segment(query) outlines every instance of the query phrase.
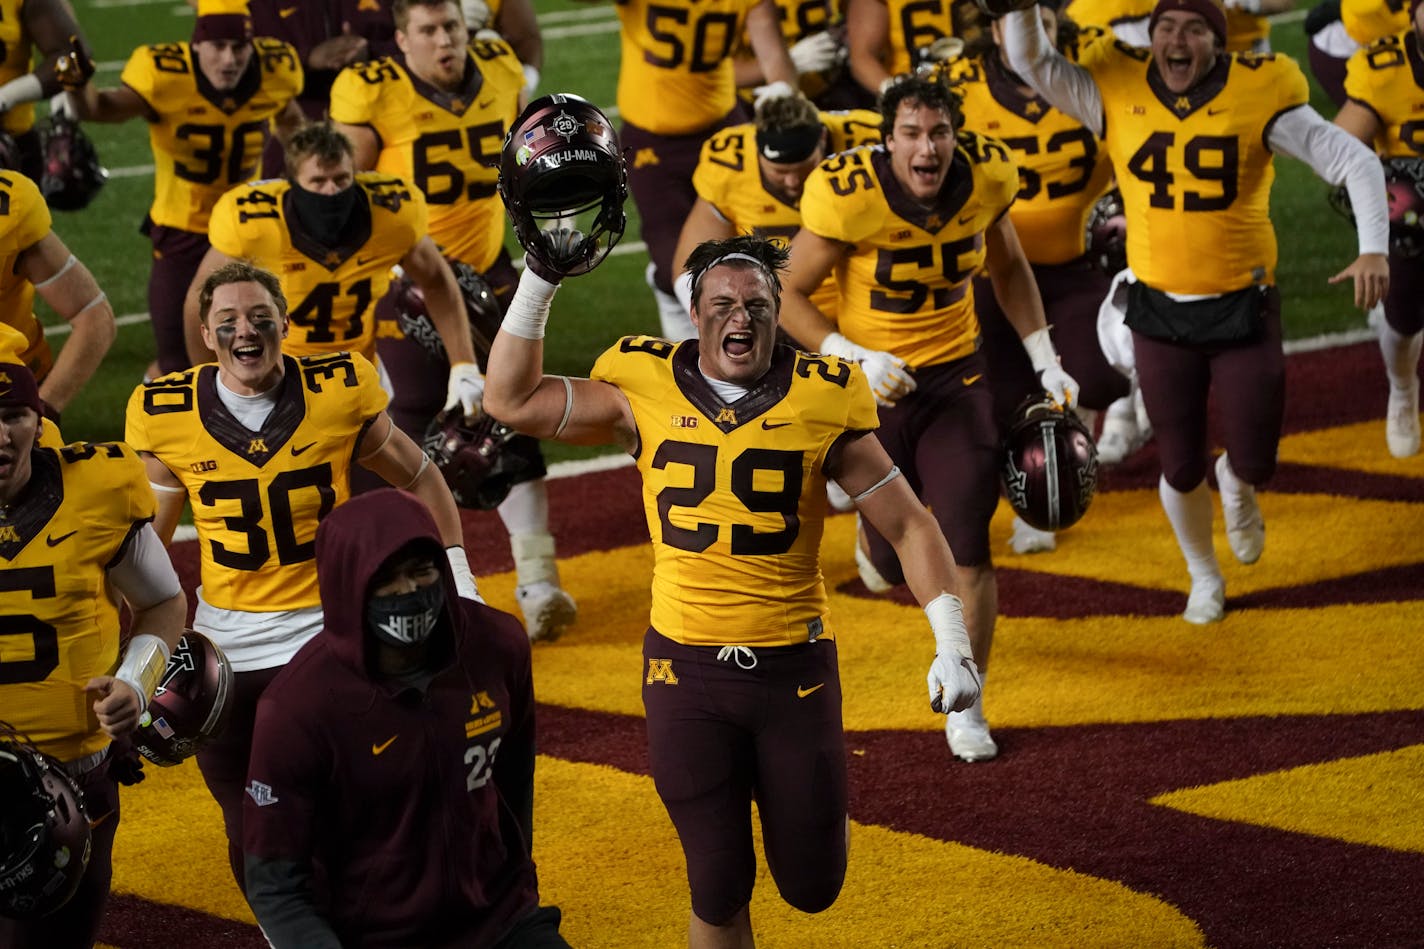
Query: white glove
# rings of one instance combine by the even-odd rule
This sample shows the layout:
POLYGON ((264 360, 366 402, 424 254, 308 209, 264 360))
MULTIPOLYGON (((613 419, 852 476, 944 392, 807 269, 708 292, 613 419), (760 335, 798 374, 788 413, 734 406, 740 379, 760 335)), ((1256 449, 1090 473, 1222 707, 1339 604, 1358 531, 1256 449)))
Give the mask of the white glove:
POLYGON ((799 74, 823 72, 833 67, 839 58, 841 47, 829 32, 823 31, 806 37, 792 45, 788 52, 799 74))
POLYGON ((1034 331, 1022 339, 1022 343, 1045 391, 1064 410, 1076 405, 1080 385, 1061 367, 1058 355, 1049 337, 1049 329, 1045 327, 1034 331))
POLYGON ((465 23, 472 33, 480 29, 490 26, 492 18, 491 8, 485 0, 461 0, 461 8, 465 23))
POLYGON ((903 360, 889 353, 868 349, 852 342, 836 331, 823 338, 819 348, 820 352, 838 356, 858 363, 866 375, 877 404, 887 408, 916 388, 917 384, 903 360))
POLYGON ((481 409, 481 401, 485 384, 484 378, 477 365, 472 362, 459 362, 450 367, 446 404, 443 409, 450 410, 459 404, 467 417, 479 416, 481 409))
POLYGON ((763 85, 753 88, 754 102, 754 107, 760 107, 765 100, 773 98, 792 96, 796 91, 790 84, 784 81, 778 81, 763 85))
POLYGON ((924 607, 936 639, 936 656, 926 677, 931 707, 936 713, 945 714, 968 709, 979 696, 982 688, 982 678, 973 657, 962 613, 962 603, 958 597, 947 593, 942 593, 924 607))

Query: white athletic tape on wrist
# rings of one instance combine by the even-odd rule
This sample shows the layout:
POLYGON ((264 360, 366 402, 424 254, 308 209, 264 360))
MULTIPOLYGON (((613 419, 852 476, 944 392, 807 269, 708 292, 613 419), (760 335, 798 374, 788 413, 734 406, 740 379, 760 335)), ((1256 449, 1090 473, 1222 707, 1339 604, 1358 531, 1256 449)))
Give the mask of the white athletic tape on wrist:
POLYGON ((1059 364, 1059 358, 1050 338, 1048 328, 1044 327, 1034 331, 1022 338, 1022 344, 1030 359, 1035 372, 1041 372, 1059 364))
POLYGON ((512 335, 529 340, 543 340, 553 298, 559 286, 544 279, 527 266, 521 275, 519 285, 502 322, 502 329, 512 335))
POLYGON ((160 684, 170 657, 167 643, 158 636, 151 634, 138 634, 133 637, 126 648, 123 660, 115 674, 115 678, 130 685, 140 697, 140 715, 146 710, 150 699, 160 684))
POLYGON ((942 593, 925 605, 924 610, 934 633, 938 652, 953 652, 973 662, 974 658, 963 619, 962 602, 959 597, 949 593, 942 593))
POLYGON ((466 552, 463 547, 453 546, 446 549, 447 559, 451 568, 458 596, 464 598, 474 600, 481 603, 485 602, 479 593, 476 582, 469 566, 466 552))

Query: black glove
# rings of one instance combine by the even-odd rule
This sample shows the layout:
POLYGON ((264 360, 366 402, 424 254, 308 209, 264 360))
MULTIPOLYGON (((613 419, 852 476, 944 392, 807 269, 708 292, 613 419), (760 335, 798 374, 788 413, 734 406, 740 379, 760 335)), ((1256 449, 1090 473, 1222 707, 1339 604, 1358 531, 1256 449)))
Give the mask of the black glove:
POLYGON ((76 35, 69 38, 70 48, 58 57, 54 65, 55 76, 62 88, 70 92, 77 92, 92 78, 96 70, 96 64, 84 41, 76 35))
POLYGON ((592 270, 598 260, 597 243, 586 239, 578 230, 560 227, 540 232, 526 249, 526 264, 537 275, 551 283, 559 283, 564 277, 582 275, 592 270))

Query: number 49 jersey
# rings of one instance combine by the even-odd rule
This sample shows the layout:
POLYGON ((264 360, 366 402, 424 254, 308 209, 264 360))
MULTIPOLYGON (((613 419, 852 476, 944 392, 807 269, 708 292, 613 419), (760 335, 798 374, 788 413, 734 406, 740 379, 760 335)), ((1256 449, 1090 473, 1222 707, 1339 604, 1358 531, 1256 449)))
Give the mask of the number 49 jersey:
POLYGON ((863 435, 878 426, 877 410, 864 375, 848 361, 777 347, 770 370, 745 396, 730 404, 723 402, 698 371, 696 340, 677 344, 651 337, 626 337, 599 356, 591 376, 619 387, 630 402, 640 438, 635 458, 642 478, 646 518, 655 553, 650 625, 674 641, 697 645, 789 645, 831 636, 819 552, 826 512, 824 464, 838 441, 863 435))
POLYGON ((1218 294, 1273 281, 1278 249, 1269 213, 1269 194, 1275 171, 1265 136, 1277 116, 1308 103, 1308 83, 1294 59, 1273 54, 1235 54, 1224 58, 1200 84, 1181 96, 1167 91, 1158 78, 1149 51, 1117 42, 1084 48, 1079 62, 1091 72, 1101 93, 1106 123, 1105 142, 1116 172, 1128 219, 1127 260, 1137 277, 1157 290, 1183 294, 1218 294))
POLYGON ((349 497, 349 470, 359 438, 388 401, 371 364, 358 354, 338 353, 324 356, 284 357, 286 371, 276 406, 260 431, 246 429, 222 404, 216 391, 218 367, 213 363, 168 375, 136 388, 127 406, 126 441, 138 451, 153 454, 178 477, 187 491, 199 537, 203 600, 222 609, 258 612, 295 610, 319 605, 313 541, 320 518, 349 497))
POLYGON ((155 164, 155 196, 149 215, 155 224, 206 234, 211 208, 227 189, 256 176, 271 121, 303 87, 303 73, 293 47, 275 39, 255 38, 253 64, 232 91, 219 92, 204 78, 188 42, 141 46, 130 57, 120 77, 159 117, 148 127, 155 164))
POLYGON ((120 560, 133 534, 154 516, 154 501, 142 463, 131 448, 120 443, 75 443, 59 449, 35 449, 31 479, 19 503, 0 517, 0 640, 0 717, 31 737, 41 750, 65 762, 92 754, 110 742, 94 721, 84 684, 92 677, 111 673, 117 664, 120 638, 118 610, 106 572, 120 560))

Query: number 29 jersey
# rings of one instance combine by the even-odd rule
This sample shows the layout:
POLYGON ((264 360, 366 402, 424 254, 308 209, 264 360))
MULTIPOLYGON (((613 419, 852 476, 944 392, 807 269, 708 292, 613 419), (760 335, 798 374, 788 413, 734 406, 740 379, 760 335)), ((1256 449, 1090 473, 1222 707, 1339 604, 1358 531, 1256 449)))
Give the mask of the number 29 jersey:
POLYGON ((223 609, 254 612, 286 611, 319 606, 313 542, 320 519, 349 497, 349 471, 359 439, 388 401, 371 363, 356 354, 338 353, 324 356, 284 357, 286 371, 277 403, 260 431, 251 431, 236 420, 218 398, 216 363, 165 376, 136 388, 127 406, 126 441, 138 451, 153 454, 178 477, 187 491, 199 537, 202 596, 207 603, 223 609))
POLYGON ((92 714, 93 696, 84 693, 84 685, 91 677, 112 673, 118 662, 120 637, 118 607, 106 571, 118 563, 135 532, 154 517, 154 499, 142 464, 131 448, 120 443, 77 443, 58 449, 39 448, 32 453, 32 476, 19 504, 0 516, 0 640, 0 717, 31 737, 42 751, 66 762, 97 752, 109 743, 92 714))
POLYGON ((776 349, 770 370, 745 396, 730 404, 723 402, 699 372, 696 340, 679 344, 647 336, 623 338, 599 357, 590 375, 618 387, 630 402, 640 438, 635 457, 642 479, 645 513, 655 553, 650 623, 654 629, 673 640, 692 645, 785 646, 831 636, 819 553, 826 511, 824 464, 839 440, 861 436, 877 427, 877 410, 864 375, 851 364, 834 357, 800 353, 782 345, 776 349))

